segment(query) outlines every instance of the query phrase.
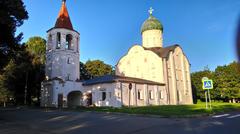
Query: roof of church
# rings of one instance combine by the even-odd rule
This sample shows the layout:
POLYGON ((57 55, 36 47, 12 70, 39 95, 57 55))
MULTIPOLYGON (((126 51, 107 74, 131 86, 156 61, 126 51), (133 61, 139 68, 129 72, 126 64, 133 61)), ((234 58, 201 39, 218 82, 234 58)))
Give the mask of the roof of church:
POLYGON ((106 83, 121 82, 137 83, 143 84, 156 85, 165 85, 164 83, 160 83, 156 82, 143 79, 137 78, 129 77, 114 75, 106 75, 102 76, 88 80, 84 81, 83 83, 84 87, 86 85, 92 85, 102 83, 106 83))
POLYGON ((68 29, 73 30, 73 27, 71 22, 70 17, 68 13, 68 10, 67 9, 65 0, 63 0, 62 4, 57 20, 55 24, 55 27, 53 28, 64 28, 68 29))
POLYGON ((141 33, 145 32, 143 31, 151 30, 155 29, 163 31, 163 27, 159 20, 156 18, 155 18, 151 13, 149 17, 147 20, 146 19, 142 25, 141 29, 141 33))
POLYGON ((157 54, 159 57, 164 57, 164 58, 168 57, 169 53, 175 49, 177 47, 178 47, 180 46, 176 44, 174 45, 163 48, 158 47, 148 48, 143 48, 146 50, 150 50, 157 54))

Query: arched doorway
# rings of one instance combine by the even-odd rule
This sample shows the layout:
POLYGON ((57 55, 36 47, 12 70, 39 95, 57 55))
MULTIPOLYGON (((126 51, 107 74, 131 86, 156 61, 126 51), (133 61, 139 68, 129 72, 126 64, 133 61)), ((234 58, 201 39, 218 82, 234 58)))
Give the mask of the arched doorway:
POLYGON ((82 93, 79 91, 73 91, 69 93, 67 97, 67 101, 68 107, 75 107, 83 105, 82 104, 82 93))

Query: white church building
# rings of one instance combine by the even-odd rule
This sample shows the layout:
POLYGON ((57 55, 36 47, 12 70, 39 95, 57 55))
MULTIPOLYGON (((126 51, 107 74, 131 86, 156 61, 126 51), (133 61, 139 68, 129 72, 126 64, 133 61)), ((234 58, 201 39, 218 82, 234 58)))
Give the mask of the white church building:
POLYGON ((145 20, 141 27, 142 43, 141 45, 133 45, 129 50, 119 61, 116 66, 116 70, 115 75, 107 75, 84 81, 80 81, 79 65, 80 33, 73 28, 66 6, 65 0, 63 0, 61 9, 54 27, 47 31, 46 65, 46 80, 42 81, 41 98, 41 107, 65 107, 88 106, 108 106, 112 107, 133 106, 166 105, 193 104, 190 74, 190 64, 180 45, 174 45, 166 47, 163 47, 163 27, 159 20, 152 15, 152 9, 149 10, 149 18, 145 20))

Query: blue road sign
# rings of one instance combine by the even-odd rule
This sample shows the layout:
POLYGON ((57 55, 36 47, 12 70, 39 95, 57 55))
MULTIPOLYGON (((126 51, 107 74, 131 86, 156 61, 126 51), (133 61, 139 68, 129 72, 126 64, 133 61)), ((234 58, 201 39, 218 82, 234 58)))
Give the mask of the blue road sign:
POLYGON ((213 81, 209 79, 208 80, 204 80, 202 81, 203 83, 203 89, 213 89, 213 81))

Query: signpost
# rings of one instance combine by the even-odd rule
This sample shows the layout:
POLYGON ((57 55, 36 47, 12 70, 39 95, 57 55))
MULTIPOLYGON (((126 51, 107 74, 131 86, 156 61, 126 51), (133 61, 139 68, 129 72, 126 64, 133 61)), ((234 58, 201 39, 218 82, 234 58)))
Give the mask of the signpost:
POLYGON ((206 105, 206 109, 208 109, 208 98, 209 100, 209 108, 212 108, 211 103, 210 93, 210 89, 213 89, 213 81, 212 80, 207 78, 208 77, 204 77, 202 78, 203 90, 205 90, 205 95, 206 105))

